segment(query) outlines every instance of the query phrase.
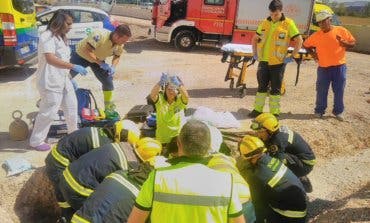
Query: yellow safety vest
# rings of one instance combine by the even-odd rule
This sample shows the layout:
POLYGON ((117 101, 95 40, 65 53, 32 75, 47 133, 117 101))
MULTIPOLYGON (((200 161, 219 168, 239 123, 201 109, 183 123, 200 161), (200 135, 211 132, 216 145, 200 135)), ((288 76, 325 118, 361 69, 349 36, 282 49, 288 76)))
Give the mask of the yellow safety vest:
POLYGON ((151 218, 152 223, 161 223, 174 222, 171 220, 176 219, 176 222, 228 222, 228 214, 232 191, 232 178, 231 174, 227 174, 210 169, 203 165, 199 164, 196 164, 185 167, 173 169, 160 170, 156 171, 155 176, 153 200, 151 218), (165 210, 167 214, 163 214, 165 210))
POLYGON ((260 40, 257 46, 259 61, 262 61, 263 49, 267 45, 265 44, 270 44, 270 50, 268 58, 268 64, 271 65, 282 64, 286 55, 290 40, 289 32, 288 27, 292 24, 294 24, 294 21, 290 19, 285 17, 285 19, 280 22, 280 24, 274 31, 271 35, 270 43, 267 43, 267 39, 271 28, 272 22, 266 19, 262 22, 262 27, 261 32, 259 36, 260 40))
POLYGON ((249 186, 248 184, 240 174, 240 173, 236 166, 236 162, 234 158, 225 155, 221 153, 217 153, 212 155, 212 159, 208 162, 207 166, 213 169, 224 172, 231 173, 233 176, 233 182, 238 191, 238 195, 240 199, 241 203, 245 203, 249 201, 250 201, 251 197, 249 186))

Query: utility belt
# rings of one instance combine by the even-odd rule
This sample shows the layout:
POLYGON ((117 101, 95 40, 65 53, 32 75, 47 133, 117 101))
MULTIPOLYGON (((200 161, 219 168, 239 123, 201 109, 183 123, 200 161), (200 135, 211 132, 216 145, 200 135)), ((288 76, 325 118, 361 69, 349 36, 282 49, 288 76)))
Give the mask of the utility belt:
POLYGON ((51 151, 51 154, 55 160, 56 160, 61 164, 66 167, 70 164, 70 163, 69 159, 65 157, 61 154, 59 152, 57 148, 58 144, 54 145, 51 151))

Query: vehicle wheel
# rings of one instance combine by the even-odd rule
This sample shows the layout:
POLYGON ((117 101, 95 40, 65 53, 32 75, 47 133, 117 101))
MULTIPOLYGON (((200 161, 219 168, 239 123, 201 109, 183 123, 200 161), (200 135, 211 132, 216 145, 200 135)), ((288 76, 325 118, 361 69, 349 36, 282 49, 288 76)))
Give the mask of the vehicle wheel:
POLYGON ((181 31, 175 36, 174 43, 176 48, 182 51, 188 51, 192 49, 192 48, 195 44, 195 37, 192 31, 186 30, 182 31, 181 31))

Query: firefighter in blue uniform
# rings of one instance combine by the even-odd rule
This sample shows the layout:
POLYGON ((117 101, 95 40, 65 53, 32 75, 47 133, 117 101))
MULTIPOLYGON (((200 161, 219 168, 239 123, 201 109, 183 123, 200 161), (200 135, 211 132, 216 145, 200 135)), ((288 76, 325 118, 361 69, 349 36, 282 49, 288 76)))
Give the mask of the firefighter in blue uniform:
POLYGON ((137 196, 140 189, 140 185, 128 175, 127 171, 119 170, 107 176, 104 180, 86 200, 83 205, 73 216, 70 223, 119 223, 126 222, 134 204, 137 196))
MULTIPOLYGON (((118 170, 127 170, 134 171, 140 169, 140 161, 146 161, 152 157, 160 154, 162 148, 160 143, 152 138, 153 141, 146 143, 143 145, 138 140, 137 144, 142 145, 135 149, 129 142, 124 142, 107 144, 95 150, 90 151, 82 156, 77 160, 71 163, 63 172, 63 174, 60 178, 59 187, 62 193, 63 197, 68 203, 74 211, 78 210, 82 205, 86 198, 90 196, 98 185, 103 181, 106 176, 118 170)), ((69 220, 71 216, 63 216, 68 220, 69 220)))
POLYGON ((112 143, 114 141, 129 141, 132 143, 139 138, 138 129, 136 130, 128 120, 121 120, 123 121, 116 122, 112 128, 106 128, 88 127, 77 130, 72 133, 67 135, 58 141, 58 143, 53 147, 51 151, 45 159, 47 176, 53 184, 58 204, 61 209, 63 215, 70 215, 70 206, 64 199, 59 188, 59 180, 62 174, 62 173, 69 164, 90 151, 106 144, 112 143))
POLYGON ((267 147, 270 155, 279 159, 301 180, 307 193, 312 192, 312 186, 307 176, 312 170, 316 162, 316 159, 313 151, 306 141, 297 133, 284 126, 280 127, 279 122, 275 116, 270 113, 263 113, 255 118, 252 122, 251 128, 256 131, 256 136, 263 140, 267 147))
POLYGON ((256 223, 304 223, 306 218, 306 210, 307 206, 306 199, 306 194, 302 184, 298 178, 277 158, 273 158, 266 154, 267 149, 262 141, 257 137, 247 135, 242 140, 239 147, 241 155, 241 161, 239 164, 239 168, 241 173, 246 179, 250 187, 251 195, 256 215, 256 223))

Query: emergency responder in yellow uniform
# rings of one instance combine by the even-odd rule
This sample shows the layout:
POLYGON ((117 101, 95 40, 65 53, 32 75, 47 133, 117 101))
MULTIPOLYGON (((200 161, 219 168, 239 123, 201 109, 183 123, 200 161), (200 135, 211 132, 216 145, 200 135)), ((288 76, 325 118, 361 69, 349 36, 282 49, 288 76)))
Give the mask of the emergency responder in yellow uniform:
MULTIPOLYGON (((123 24, 116 27, 116 29, 112 32, 99 30, 95 31, 79 42, 75 51, 72 55, 70 61, 74 63, 77 62, 84 67, 90 67, 98 80, 102 83, 102 88, 104 96, 105 110, 107 118, 117 119, 118 115, 114 110, 115 107, 113 103, 113 92, 114 88, 113 83, 113 76, 116 71, 116 67, 120 59, 120 57, 123 51, 123 44, 127 42, 131 36, 131 32, 128 26, 123 24), (104 60, 112 55, 113 57, 111 66, 104 60)), ((76 72, 70 71, 72 77, 77 76, 76 72)))
POLYGON ((160 141, 163 144, 169 143, 173 137, 177 136, 179 134, 182 124, 184 116, 184 110, 188 104, 189 96, 187 91, 180 79, 176 76, 169 76, 165 74, 162 74, 160 81, 155 85, 151 91, 150 97, 154 103, 156 110, 156 139, 160 141), (160 92, 162 86, 164 88, 164 92, 160 92))
POLYGON ((242 208, 233 183, 231 174, 211 169, 204 164, 204 157, 208 154, 210 147, 210 135, 208 127, 204 123, 194 120, 189 120, 182 128, 178 138, 178 152, 179 156, 171 160, 172 166, 158 169, 150 173, 149 178, 144 183, 138 196, 134 207, 128 219, 128 223, 143 223, 147 221, 149 217, 152 223, 162 223, 173 222, 182 223, 227 222, 231 221, 240 223, 245 222, 242 212, 242 208))
POLYGON ((279 122, 273 114, 269 113, 263 113, 255 118, 252 122, 251 128, 256 131, 256 135, 263 140, 268 149, 268 154, 279 159, 300 179, 307 193, 312 192, 312 186, 307 176, 312 170, 316 162, 315 156, 313 151, 306 141, 297 133, 284 126, 280 127, 279 122))
POLYGON ((263 112, 266 97, 268 96, 268 90, 269 82, 271 85, 271 89, 269 93, 269 108, 271 113, 277 116, 280 114, 280 102, 281 92, 280 92, 283 79, 284 69, 285 64, 294 61, 292 56, 287 57, 287 51, 290 41, 293 41, 294 45, 294 49, 291 55, 296 55, 301 47, 303 41, 298 29, 292 19, 288 18, 282 13, 283 5, 280 0, 272 0, 270 4, 269 3, 270 16, 261 23, 259 25, 257 29, 256 34, 252 39, 252 43, 254 58, 259 61, 257 73, 258 87, 253 110, 249 115, 249 116, 254 118, 263 112))
MULTIPOLYGON (((59 186, 64 198, 74 210, 78 210, 82 205, 83 201, 91 194, 98 184, 102 182, 107 175, 117 170, 135 170, 139 168, 141 160, 140 159, 141 155, 135 155, 141 151, 145 151, 146 149, 136 150, 128 143, 122 142, 120 143, 115 143, 107 144, 82 156, 77 160, 72 163, 63 171, 63 175, 60 179, 59 186)), ((157 142, 147 144, 149 151, 155 151, 154 155, 159 155, 161 151, 161 144, 157 142)))
MULTIPOLYGON (((216 127, 208 125, 210 131, 211 139, 211 144, 210 155, 206 158, 207 162, 207 166, 213 169, 224 172, 231 173, 233 177, 233 182, 236 188, 243 209, 242 211, 245 218, 248 222, 255 222, 255 215, 253 205, 251 199, 249 187, 247 183, 240 174, 236 166, 236 162, 234 158, 225 155, 219 152, 221 145, 223 141, 222 134, 216 127)), ((178 156, 178 147, 176 142, 178 137, 175 137, 168 145, 167 151, 172 158, 178 156)), ((172 163, 171 158, 166 162, 172 163)))
POLYGON ((123 120, 115 123, 112 130, 108 127, 104 128, 88 127, 77 130, 72 133, 67 135, 58 141, 46 158, 45 160, 47 176, 53 184, 57 200, 59 205, 62 209, 62 215, 64 216, 71 212, 69 204, 64 199, 59 188, 59 180, 66 167, 72 162, 76 160, 81 156, 91 150, 112 142, 115 141, 128 141, 133 144, 140 138, 140 131, 136 124, 129 120, 123 120))
POLYGON ((240 165, 241 174, 245 177, 249 185, 256 214, 256 223, 304 223, 306 218, 306 207, 307 209, 306 196, 303 186, 299 180, 279 159, 271 157, 265 153, 267 149, 262 141, 257 137, 247 135, 242 140, 239 147, 242 162, 240 165))

